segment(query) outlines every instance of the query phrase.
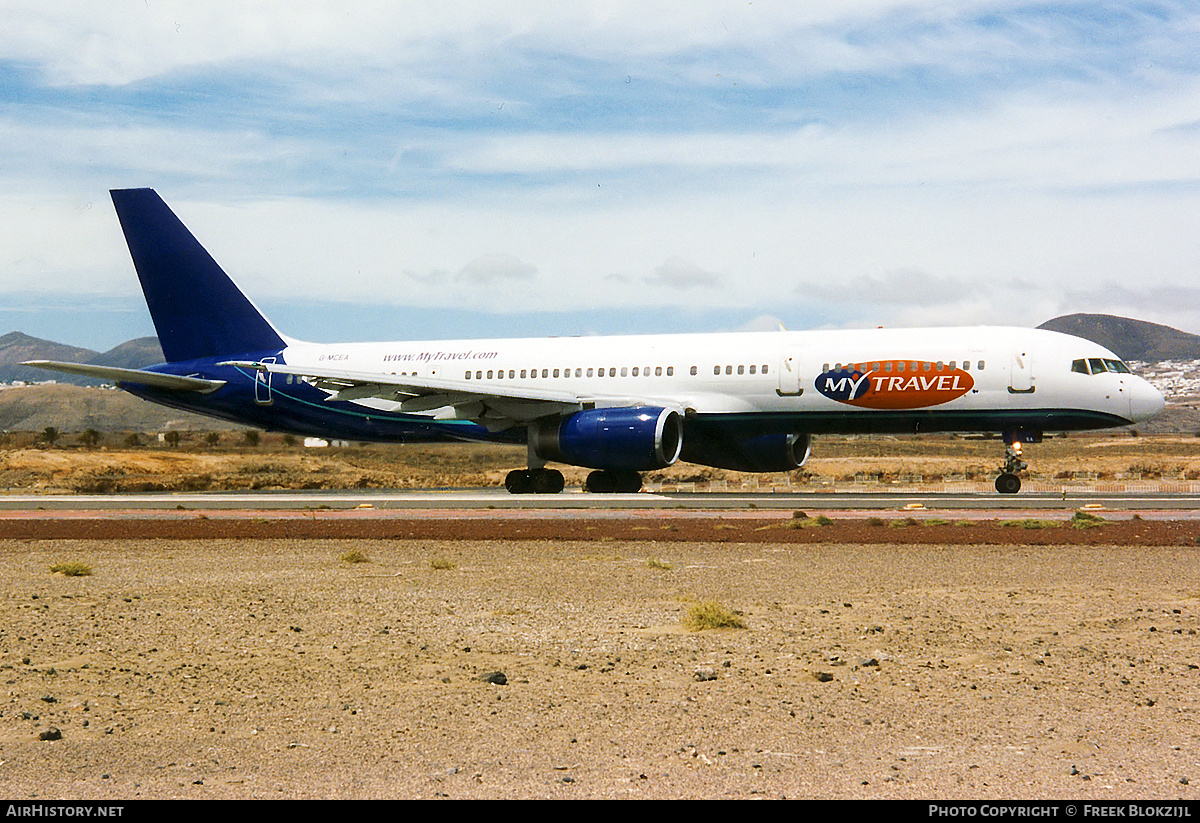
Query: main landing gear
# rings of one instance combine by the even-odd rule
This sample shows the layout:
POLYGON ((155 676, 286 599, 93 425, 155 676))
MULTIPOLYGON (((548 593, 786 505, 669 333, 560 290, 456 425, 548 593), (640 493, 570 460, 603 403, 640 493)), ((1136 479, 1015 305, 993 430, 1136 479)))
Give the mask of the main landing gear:
MULTIPOLYGON (((563 491, 565 484, 564 476, 559 470, 545 468, 545 459, 539 455, 537 447, 537 426, 530 426, 527 445, 527 468, 510 471, 505 478, 505 487, 510 494, 556 494, 563 491)), ((642 476, 638 471, 622 469, 602 469, 590 472, 585 483, 587 491, 594 493, 636 493, 642 489, 642 476)))
POLYGON ((511 494, 555 494, 561 492, 565 485, 564 476, 558 470, 543 468, 515 470, 508 473, 505 480, 505 487, 511 494))
POLYGON ((1042 438, 1041 432, 1032 432, 1016 430, 1004 432, 1003 438, 1006 445, 1005 462, 1000 474, 995 481, 995 489, 1002 494, 1015 494, 1021 489, 1021 480, 1018 473, 1028 468, 1028 464, 1022 459, 1022 444, 1028 442, 1032 443, 1041 442, 1042 438))
MULTIPOLYGON (((556 470, 544 468, 513 470, 505 477, 505 486, 508 492, 514 494, 555 494, 563 491, 565 483, 562 473, 556 470)), ((586 490, 592 493, 635 493, 641 490, 642 478, 639 472, 626 470, 598 470, 590 473, 586 481, 586 490)))
POLYGON ((642 487, 642 478, 640 472, 629 470, 598 470, 590 473, 586 481, 586 487, 589 492, 596 493, 638 493, 642 487))

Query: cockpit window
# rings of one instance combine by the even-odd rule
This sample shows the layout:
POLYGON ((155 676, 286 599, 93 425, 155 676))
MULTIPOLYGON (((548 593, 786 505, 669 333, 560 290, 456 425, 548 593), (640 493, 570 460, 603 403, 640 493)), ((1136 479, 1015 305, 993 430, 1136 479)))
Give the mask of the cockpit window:
POLYGON ((1072 361, 1072 371, 1077 373, 1094 375, 1109 372, 1125 374, 1132 374, 1131 370, 1123 361, 1106 358, 1092 358, 1082 359, 1072 361))

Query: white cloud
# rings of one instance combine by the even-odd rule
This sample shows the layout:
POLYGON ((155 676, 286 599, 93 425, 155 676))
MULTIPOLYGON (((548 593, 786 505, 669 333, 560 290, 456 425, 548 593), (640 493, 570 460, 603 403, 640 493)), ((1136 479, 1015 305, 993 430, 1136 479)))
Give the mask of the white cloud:
POLYGON ((458 271, 455 280, 472 285, 490 285, 500 282, 530 280, 537 274, 537 268, 510 255, 492 253, 475 259, 469 262, 458 271))
POLYGON ((653 276, 646 278, 646 283, 664 286, 671 289, 690 290, 700 288, 716 288, 720 282, 718 275, 703 269, 690 260, 678 257, 672 257, 665 261, 655 269, 653 276))
MULTIPOLYGON (((128 0, 92 5, 52 0, 36 2, 0 2, 7 24, 0 31, 0 53, 41 65, 55 84, 122 84, 170 73, 185 67, 230 62, 264 61, 298 66, 317 61, 354 61, 368 70, 440 59, 448 51, 463 55, 477 54, 514 41, 552 51, 597 56, 619 51, 639 60, 680 52, 723 49, 733 45, 748 51, 767 49, 795 55, 788 41, 799 29, 839 30, 849 22, 878 19, 898 10, 911 14, 925 8, 942 17, 939 0, 830 0, 798 4, 763 1, 736 6, 719 0, 650 4, 626 1, 481 3, 474 0, 448 0, 444 3, 367 1, 350 4, 329 0, 253 3, 219 0, 199 4, 182 0, 128 0)), ((841 43, 824 56, 843 64, 850 51, 841 43)), ((974 6, 1007 7, 1013 3, 958 3, 956 12, 966 13, 974 6)))
POLYGON ((105 188, 153 184, 257 301, 290 291, 324 301, 504 312, 662 307, 666 315, 705 307, 843 323, 1041 322, 1051 313, 1138 305, 1147 318, 1200 330, 1194 312, 1179 301, 1149 299, 1196 277, 1200 262, 1193 220, 1200 201, 1200 17, 1188 4, 1036 6, 1018 0, 702 3, 241 3, 129 2, 99 5, 0 2, 0 72, 11 72, 0 122, 0 246, 7 259, 0 292, 37 285, 61 293, 80 286, 123 294, 135 287, 105 188), (1133 278, 1141 291, 1119 297, 1111 286, 1133 278), (74 216, 70 205, 89 202, 94 213, 74 216))

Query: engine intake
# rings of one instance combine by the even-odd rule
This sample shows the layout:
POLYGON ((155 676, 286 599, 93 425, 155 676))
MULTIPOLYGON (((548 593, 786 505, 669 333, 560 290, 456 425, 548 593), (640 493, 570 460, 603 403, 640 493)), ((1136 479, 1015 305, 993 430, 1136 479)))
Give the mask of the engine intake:
POLYGON ((682 419, 676 411, 655 407, 616 407, 592 409, 576 413, 554 423, 539 425, 534 440, 534 452, 540 459, 596 469, 616 469, 643 471, 663 468, 672 464, 679 458, 682 446, 682 419))

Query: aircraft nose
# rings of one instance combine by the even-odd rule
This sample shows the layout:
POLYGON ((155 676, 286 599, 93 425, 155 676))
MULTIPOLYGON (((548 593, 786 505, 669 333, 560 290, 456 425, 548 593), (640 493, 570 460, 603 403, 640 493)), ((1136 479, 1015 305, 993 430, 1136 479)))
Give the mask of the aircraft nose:
POLYGON ((1165 398, 1156 388, 1146 381, 1139 379, 1133 385, 1130 392, 1131 414, 1133 421, 1140 422, 1152 418, 1161 412, 1165 406, 1165 398))

